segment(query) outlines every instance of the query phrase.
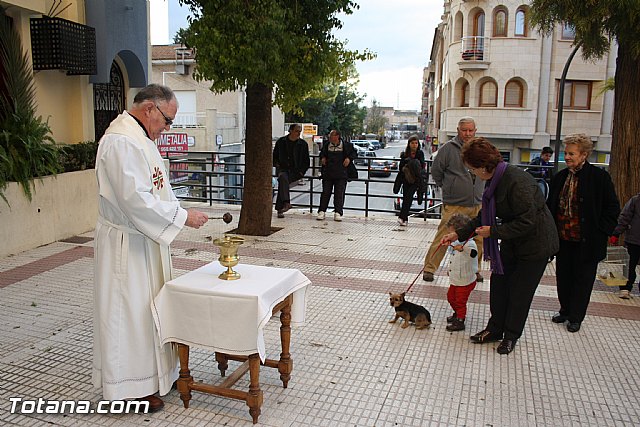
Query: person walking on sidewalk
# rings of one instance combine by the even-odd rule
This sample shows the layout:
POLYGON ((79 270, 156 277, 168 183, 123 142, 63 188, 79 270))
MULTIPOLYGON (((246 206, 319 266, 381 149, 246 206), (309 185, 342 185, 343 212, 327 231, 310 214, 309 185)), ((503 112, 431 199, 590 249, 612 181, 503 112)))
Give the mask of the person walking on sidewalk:
POLYGON ((608 237, 614 232, 620 211, 619 204, 609 172, 590 164, 587 160, 593 149, 593 143, 586 134, 573 134, 565 137, 564 141, 565 147, 564 151, 567 168, 561 171, 552 179, 547 203, 556 223, 561 245, 556 256, 556 275, 557 293, 560 306, 559 313, 552 317, 553 323, 564 323, 568 320, 567 331, 574 333, 579 331, 586 314, 596 275, 598 263, 606 257, 608 237))
MULTIPOLYGON (((409 212, 413 201, 414 194, 421 189, 420 181, 421 177, 418 173, 425 167, 426 163, 424 153, 420 148, 419 140, 417 135, 413 135, 409 137, 405 150, 401 153, 398 171, 399 178, 402 182, 403 198, 401 208, 398 219, 398 223, 402 226, 406 226, 408 221, 409 212), (412 160, 416 167, 412 168, 409 164, 412 160)), ((419 193, 419 198, 421 201, 422 193, 419 193)))
POLYGON ((612 235, 609 240, 611 244, 617 245, 619 236, 624 233, 624 245, 629 255, 628 278, 626 285, 620 287, 619 297, 623 299, 630 299, 632 290, 636 279, 636 267, 640 260, 640 193, 630 198, 622 210, 618 218, 618 223, 612 235))
POLYGON ((482 344, 502 340, 496 349, 497 353, 505 355, 511 353, 523 332, 533 298, 550 256, 558 252, 558 237, 553 219, 547 207, 543 196, 533 177, 522 169, 504 162, 498 149, 485 138, 473 138, 462 150, 463 161, 478 178, 487 182, 482 199, 482 209, 476 218, 454 232, 445 235, 440 243, 448 244, 456 240, 465 240, 476 234, 483 237, 485 259, 491 262, 490 297, 490 318, 485 329, 469 337, 473 343, 482 344))
POLYGON ((309 157, 309 149, 307 143, 300 136, 302 131, 302 127, 299 123, 290 125, 288 134, 278 139, 274 147, 273 154, 273 164, 276 168, 276 172, 278 179, 278 188, 275 206, 278 218, 284 218, 284 213, 288 211, 292 206, 290 202, 290 183, 302 179, 309 167, 310 162, 309 157))
MULTIPOLYGON (((476 126, 474 119, 470 117, 464 117, 459 120, 457 130, 457 136, 446 143, 438 150, 438 154, 433 161, 431 173, 436 185, 442 189, 442 211, 441 220, 431 245, 424 259, 423 280, 428 281, 433 281, 435 272, 444 257, 444 251, 437 249, 442 238, 447 232, 446 224, 453 214, 461 213, 474 218, 480 210, 484 186, 484 182, 469 171, 462 161, 461 151, 464 145, 469 143, 475 136, 476 126)), ((482 240, 480 236, 473 237, 479 250, 479 260, 482 255, 482 240)), ((484 281, 479 271, 476 275, 478 283, 484 281)))
POLYGON ((342 221, 345 194, 348 176, 347 169, 349 164, 358 156, 352 144, 346 141, 342 141, 340 132, 336 130, 332 130, 329 134, 329 141, 324 144, 321 150, 320 157, 322 169, 322 193, 320 199, 320 204, 318 209, 317 220, 324 220, 326 216, 326 211, 333 191, 334 209, 334 221, 342 221))
MULTIPOLYGON (((451 243, 451 245, 448 249, 450 253, 449 278, 450 285, 447 294, 447 299, 450 305, 453 310, 453 314, 446 319, 448 324, 446 328, 447 331, 461 331, 465 329, 465 322, 467 310, 467 304, 470 294, 476 288, 476 274, 478 270, 478 253, 476 243, 472 238, 465 242, 456 241, 451 243)), ((447 223, 448 232, 455 232, 455 230, 461 228, 471 221, 471 218, 462 214, 454 214, 447 223)))
POLYGON ((152 84, 140 90, 134 98, 132 109, 124 112, 113 120, 99 143, 95 166, 99 194, 98 213, 94 244, 94 321, 92 381, 95 387, 101 388, 105 400, 133 399, 148 402, 151 413, 160 410, 164 405, 162 399, 154 395, 158 390, 160 395, 167 395, 178 376, 178 358, 172 344, 161 345, 154 325, 151 304, 165 282, 172 279, 171 262, 169 245, 185 226, 198 228, 208 221, 207 215, 194 209, 184 210, 172 191, 167 170, 154 142, 164 130, 168 129, 176 115, 178 106, 174 93, 168 87, 152 84))

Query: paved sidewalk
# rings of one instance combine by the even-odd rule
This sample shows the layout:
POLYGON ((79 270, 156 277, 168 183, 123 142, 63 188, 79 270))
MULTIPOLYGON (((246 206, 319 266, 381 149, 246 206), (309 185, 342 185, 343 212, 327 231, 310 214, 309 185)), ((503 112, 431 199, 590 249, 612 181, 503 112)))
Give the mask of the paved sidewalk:
MULTIPOLYGON (((503 357, 495 352, 496 344, 472 345, 467 337, 483 328, 488 318, 489 273, 484 271, 486 280, 472 293, 466 332, 448 333, 445 328, 450 309, 446 301, 447 273, 438 270, 435 282, 428 283, 418 279, 408 298, 430 309, 434 322, 431 329, 419 331, 387 323, 394 316, 386 292, 405 290, 420 271, 424 254, 435 232, 437 221, 410 220, 409 227, 399 227, 394 216, 379 216, 367 218, 346 215, 343 222, 317 221, 306 212, 291 210, 284 219, 273 218, 272 226, 283 228, 269 237, 248 237, 239 251, 242 263, 300 269, 313 283, 309 293, 306 324, 292 331, 293 374, 288 389, 283 389, 276 369, 261 369, 261 386, 265 397, 258 425, 273 426, 584 426, 640 425, 640 409, 636 403, 640 388, 640 377, 635 374, 635 358, 639 353, 640 299, 635 288, 632 300, 620 300, 608 287, 596 282, 588 317, 577 334, 549 321, 557 306, 553 263, 549 266, 538 289, 525 332, 512 354, 503 357)), ((87 234, 0 259, 0 424, 34 426, 56 425, 137 426, 251 426, 251 418, 245 403, 194 392, 189 409, 184 409, 176 390, 165 396, 165 410, 148 415, 47 414, 11 414, 10 398, 88 400, 95 404, 102 396, 91 384, 93 255, 92 232, 87 234)), ((224 206, 205 209, 217 216, 230 209, 235 221, 228 225, 216 219, 200 230, 183 230, 173 246, 173 261, 179 275, 217 259, 217 249, 209 241, 236 226, 240 208, 224 206)), ((194 378, 221 382, 212 353, 192 349, 191 365, 194 378)), ((264 331, 268 357, 278 358, 278 321, 272 320, 264 331)), ((247 376, 237 386, 249 388, 247 376)))

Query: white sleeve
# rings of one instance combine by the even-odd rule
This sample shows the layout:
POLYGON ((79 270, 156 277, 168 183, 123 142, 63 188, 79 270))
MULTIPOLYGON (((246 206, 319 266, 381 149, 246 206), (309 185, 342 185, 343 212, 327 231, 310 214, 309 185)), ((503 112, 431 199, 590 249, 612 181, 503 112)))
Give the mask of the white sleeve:
POLYGON ((98 159, 98 177, 100 185, 100 195, 110 200, 113 205, 117 207, 136 229, 151 239, 161 244, 169 245, 183 227, 187 217, 186 209, 181 208, 177 200, 164 201, 152 193, 153 184, 149 166, 143 151, 135 142, 124 136, 119 136, 101 142, 108 144, 101 152, 98 159), (107 180, 106 188, 111 189, 110 194, 103 194, 103 185, 101 180, 107 180))

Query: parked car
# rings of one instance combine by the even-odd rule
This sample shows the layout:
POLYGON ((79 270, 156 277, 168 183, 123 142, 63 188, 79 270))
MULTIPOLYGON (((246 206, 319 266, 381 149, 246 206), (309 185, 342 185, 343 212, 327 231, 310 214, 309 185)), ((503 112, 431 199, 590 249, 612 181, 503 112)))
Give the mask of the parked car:
POLYGON ((369 144, 373 147, 374 150, 377 150, 382 148, 380 142, 377 140, 368 140, 369 144))
POLYGON ((357 146, 366 150, 372 151, 375 149, 374 148, 369 141, 365 140, 351 140, 351 143, 355 146, 357 146))
POLYGON ((391 175, 391 171, 388 160, 371 160, 369 164, 369 176, 379 176, 388 177, 391 175))
POLYGON ((377 157, 375 152, 373 151, 363 151, 358 153, 358 157, 353 162, 357 165, 367 165, 368 161, 368 159, 372 159, 377 157))
MULTIPOLYGON (((422 204, 418 204, 417 198, 417 194, 415 194, 410 208, 409 215, 423 217, 425 216, 425 207, 432 210, 426 211, 426 218, 436 217, 440 217, 440 207, 433 209, 440 202, 434 199, 439 199, 439 191, 435 184, 429 184, 422 204)), ((394 209, 397 215, 399 214, 402 206, 403 192, 401 187, 400 191, 394 201, 394 209)))
POLYGON ((353 145, 353 146, 356 151, 357 157, 363 157, 364 155, 363 153, 368 150, 362 148, 362 147, 355 145, 353 145))
POLYGON ((379 158, 387 161, 389 166, 391 170, 397 170, 398 168, 398 160, 394 159, 393 157, 387 156, 379 157, 379 158))

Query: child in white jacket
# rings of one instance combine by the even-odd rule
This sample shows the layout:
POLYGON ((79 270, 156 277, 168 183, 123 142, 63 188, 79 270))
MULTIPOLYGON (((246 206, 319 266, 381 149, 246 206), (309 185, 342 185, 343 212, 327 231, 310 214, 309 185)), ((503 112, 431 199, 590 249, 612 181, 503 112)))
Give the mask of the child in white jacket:
MULTIPOLYGON (((447 299, 453 310, 453 314, 447 318, 447 331, 461 331, 465 329, 465 321, 467 309, 467 303, 471 292, 476 286, 476 274, 478 271, 478 252, 476 244, 472 238, 465 242, 454 241, 448 249, 450 253, 449 276, 450 285, 447 294, 447 299)), ((454 214, 446 224, 450 232, 452 232, 468 223, 471 219, 467 216, 462 214, 454 214)))

